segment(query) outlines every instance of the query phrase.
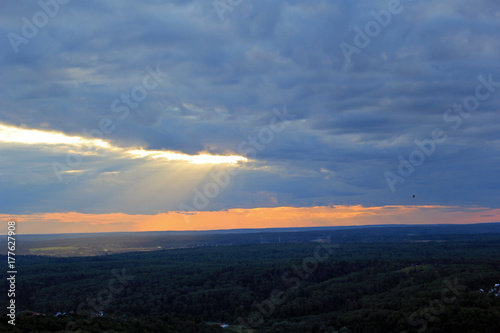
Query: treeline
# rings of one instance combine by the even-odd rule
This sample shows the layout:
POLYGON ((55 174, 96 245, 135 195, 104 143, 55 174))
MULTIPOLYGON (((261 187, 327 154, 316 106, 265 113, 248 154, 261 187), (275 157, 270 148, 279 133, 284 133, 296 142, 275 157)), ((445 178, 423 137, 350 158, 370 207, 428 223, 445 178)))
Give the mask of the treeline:
POLYGON ((78 329, 94 332, 205 332, 220 331, 219 327, 207 325, 206 322, 223 322, 261 332, 494 332, 500 331, 500 297, 478 292, 479 288, 487 290, 500 281, 500 235, 476 235, 470 239, 466 236, 456 236, 443 242, 299 243, 212 247, 141 253, 133 253, 99 257, 55 258, 24 256, 18 258, 17 309, 45 313, 47 317, 24 314, 18 318, 18 328, 29 327, 28 331, 58 331, 69 322, 79 322, 78 329), (68 313, 62 317, 52 316, 58 312, 68 313), (102 310, 104 317, 93 317, 102 310))
POLYGON ((10 325, 0 326, 0 332, 4 332, 1 327, 6 328, 5 332, 73 332, 84 333, 105 332, 109 333, 118 332, 128 332, 132 333, 147 332, 159 332, 172 333, 189 332, 212 333, 221 333, 225 331, 219 326, 206 324, 188 315, 175 315, 167 314, 137 318, 95 317, 80 316, 73 314, 69 314, 60 317, 50 316, 34 316, 32 311, 22 311, 18 317, 18 323, 14 326, 10 325))

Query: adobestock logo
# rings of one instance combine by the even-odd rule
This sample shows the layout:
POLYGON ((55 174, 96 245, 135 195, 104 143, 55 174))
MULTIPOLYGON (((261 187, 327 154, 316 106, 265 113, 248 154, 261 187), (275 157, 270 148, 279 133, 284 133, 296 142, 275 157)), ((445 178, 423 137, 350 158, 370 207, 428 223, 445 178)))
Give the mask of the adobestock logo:
POLYGON ((242 0, 214 0, 212 4, 216 12, 219 17, 220 21, 224 21, 225 20, 224 13, 228 11, 231 12, 244 1, 242 0))
POLYGON ((370 15, 375 19, 370 21, 365 24, 363 29, 357 26, 352 27, 355 33, 353 40, 353 45, 342 41, 339 46, 344 56, 345 64, 351 64, 351 55, 361 53, 361 50, 369 46, 372 40, 373 39, 379 36, 383 28, 387 27, 391 22, 393 16, 401 13, 404 9, 399 0, 392 0, 387 4, 386 9, 383 9, 378 12, 371 10, 370 15))
MULTIPOLYGON (((167 72, 162 71, 158 64, 155 69, 147 65, 145 71, 148 73, 144 75, 141 84, 134 85, 129 91, 129 93, 122 93, 119 98, 114 99, 110 105, 110 112, 116 114, 119 120, 124 121, 130 114, 131 109, 136 111, 140 116, 144 116, 138 109, 141 102, 145 101, 149 93, 158 88, 168 80, 167 72)), ((77 147, 75 152, 66 153, 65 164, 58 162, 52 162, 52 168, 60 183, 64 181, 64 174, 79 167, 83 160, 82 156, 97 148, 90 145, 81 145, 77 147)), ((96 127, 90 130, 85 129, 81 132, 86 140, 104 140, 105 135, 109 135, 116 130, 117 121, 107 116, 103 116, 99 121, 96 127)), ((106 144, 104 141, 102 144, 106 144)), ((68 182, 70 179, 66 179, 68 182)))
MULTIPOLYGON (((397 174, 387 170, 384 175, 389 188, 393 194, 396 190, 396 186, 399 182, 404 183, 406 179, 415 173, 417 167, 423 165, 427 158, 431 157, 435 152, 438 144, 444 143, 448 137, 444 129, 437 127, 432 131, 429 139, 414 141, 416 147, 409 155, 407 159, 400 155, 398 156, 399 164, 397 168, 397 174)), ((462 103, 455 103, 452 108, 449 108, 444 112, 442 117, 444 122, 451 125, 451 130, 456 131, 461 127, 464 119, 468 119, 472 113, 478 110, 480 103, 485 101, 490 98, 497 88, 500 88, 500 82, 494 82, 491 73, 487 79, 482 75, 478 76, 479 85, 477 84, 473 95, 469 95, 463 99, 462 103)))
MULTIPOLYGON (((189 217, 193 212, 205 209, 209 204, 211 199, 216 198, 221 192, 225 188, 231 183, 231 176, 239 175, 241 171, 238 167, 232 169, 224 170, 217 173, 210 172, 209 176, 212 180, 203 186, 201 190, 197 187, 193 190, 192 206, 182 202, 178 207, 186 222, 189 223, 189 217)), ((279 133, 284 130, 287 124, 295 117, 287 113, 286 105, 282 111, 275 108, 272 111, 274 115, 271 119, 268 125, 261 128, 256 135, 250 135, 238 145, 237 150, 239 154, 247 157, 252 160, 257 156, 257 152, 265 149, 275 138, 275 133, 279 133)))
POLYGON ((301 265, 293 265, 281 274, 281 281, 286 286, 286 290, 274 289, 268 298, 260 302, 254 301, 252 305, 256 310, 250 313, 246 318, 238 317, 237 320, 241 325, 256 328, 264 323, 267 318, 271 317, 278 308, 284 304, 293 294, 297 294, 301 286, 317 271, 321 264, 330 259, 340 245, 331 243, 330 236, 328 238, 321 240, 319 245, 315 247, 313 255, 303 259, 301 265))
POLYGON ((21 30, 21 35, 12 32, 8 32, 7 36, 15 53, 19 53, 19 46, 22 44, 28 44, 30 40, 36 37, 41 29, 47 25, 50 19, 55 17, 59 13, 60 5, 67 5, 71 0, 40 0, 38 3, 42 10, 35 12, 32 16, 31 20, 24 16, 20 19, 23 23, 21 30))

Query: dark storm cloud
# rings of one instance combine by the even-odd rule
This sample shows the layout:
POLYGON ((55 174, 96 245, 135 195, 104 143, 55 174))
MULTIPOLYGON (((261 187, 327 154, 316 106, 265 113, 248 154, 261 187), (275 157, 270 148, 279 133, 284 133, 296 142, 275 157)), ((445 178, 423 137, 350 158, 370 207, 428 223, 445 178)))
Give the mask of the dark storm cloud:
MULTIPOLYGON (((110 118, 116 128, 104 138, 119 146, 141 146, 151 149, 175 150, 193 154, 203 151, 220 154, 238 151, 238 146, 270 123, 273 108, 286 108, 296 118, 256 155, 257 164, 268 168, 257 168, 234 179, 234 185, 212 201, 214 207, 226 208, 256 206, 273 197, 277 204, 309 205, 322 204, 405 204, 406 191, 419 191, 420 203, 486 205, 498 207, 500 199, 494 190, 498 183, 496 168, 500 151, 499 87, 455 130, 442 118, 446 110, 475 92, 479 74, 500 82, 499 55, 500 6, 497 1, 400 1, 401 11, 391 16, 391 21, 347 62, 340 44, 345 43, 355 46, 356 27, 363 30, 368 22, 375 20, 372 13, 387 9, 391 1, 243 1, 220 19, 211 1, 73 1, 60 5, 57 13, 16 53, 7 37, 10 32, 22 36, 23 16, 30 21, 41 8, 37 2, 25 1, 8 2, 2 5, 0 35, 0 123, 56 131, 77 135, 98 128, 100 119, 110 118), (392 194, 384 177, 384 171, 397 172, 399 154, 406 158, 415 148, 415 139, 426 140, 437 127, 444 129, 448 138, 424 164, 392 194), (124 107, 123 97, 142 84, 149 70, 159 67, 166 78, 122 119, 111 107, 116 99, 124 107), (258 192, 273 193, 259 198, 258 192)), ((8 207, 21 212, 45 192, 61 198, 61 186, 46 169, 25 201, 10 198, 8 207)), ((38 160, 29 163, 20 157, 16 167, 13 151, 5 151, 10 163, 2 162, 2 175, 35 172, 36 166, 65 158, 54 153, 32 155, 38 160)), ((91 210, 93 200, 89 197, 76 202, 44 203, 38 210, 91 210)), ((81 168, 98 170, 98 175, 118 161, 112 156, 106 161, 85 160, 81 168)), ((90 194, 101 187, 87 173, 78 180, 90 194)), ((175 209, 159 199, 146 207, 153 211, 175 209)), ((132 164, 123 163, 114 169, 124 172, 133 168, 132 164)), ((114 202, 112 211, 120 211, 120 205, 114 202)), ((21 195, 27 188, 21 187, 15 190, 21 195)), ((17 182, 9 181, 12 190, 17 182)), ((120 192, 128 187, 121 183, 120 192)))

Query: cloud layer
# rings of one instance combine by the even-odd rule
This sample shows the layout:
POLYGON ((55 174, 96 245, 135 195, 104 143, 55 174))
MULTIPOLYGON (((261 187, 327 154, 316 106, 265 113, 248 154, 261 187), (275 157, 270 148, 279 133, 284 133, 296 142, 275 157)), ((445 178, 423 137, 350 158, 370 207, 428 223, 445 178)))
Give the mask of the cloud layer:
POLYGON ((201 154, 246 156, 252 160, 229 176, 229 183, 214 193, 214 176, 231 170, 225 166, 150 159, 126 159, 117 151, 81 154, 68 146, 13 142, 0 135, 0 214, 75 212, 90 214, 157 214, 178 211, 183 204, 199 210, 270 207, 306 207, 340 205, 373 207, 403 205, 500 208, 500 114, 500 39, 500 4, 494 0, 464 1, 293 1, 245 0, 222 13, 209 1, 84 1, 41 0, 7 2, 0 13, 0 125, 102 140, 119 149, 139 147, 152 151, 173 151, 192 156, 201 154), (207 204, 195 206, 195 196, 209 188, 207 204), (54 164, 65 167, 63 182, 54 173, 54 164), (348 58, 341 45, 352 47, 348 58), (436 128, 442 140, 435 140, 436 128))

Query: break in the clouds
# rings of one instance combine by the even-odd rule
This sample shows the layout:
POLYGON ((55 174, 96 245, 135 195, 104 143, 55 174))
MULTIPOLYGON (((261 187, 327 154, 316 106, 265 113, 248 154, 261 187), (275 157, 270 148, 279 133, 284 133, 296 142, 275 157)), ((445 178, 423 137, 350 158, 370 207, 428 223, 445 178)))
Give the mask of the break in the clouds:
POLYGON ((500 38, 500 2, 492 0, 398 1, 293 1, 242 0, 237 2, 215 1, 111 1, 25 0, 5 2, 0 13, 0 213, 11 214, 74 212, 89 214, 155 214, 176 211, 184 204, 198 211, 240 208, 276 207, 424 205, 500 208, 500 113, 500 38), (249 163, 239 163, 228 184, 208 193, 206 202, 195 207, 194 198, 215 180, 214 176, 231 171, 226 164, 188 163, 192 156, 246 157, 249 163), (75 138, 110 145, 81 150, 67 142, 55 144, 43 140, 33 143, 7 139, 11 128, 58 134, 64 139, 75 138), (137 148, 142 158, 126 158, 124 152, 137 148), (186 159, 157 158, 173 151, 186 159))

